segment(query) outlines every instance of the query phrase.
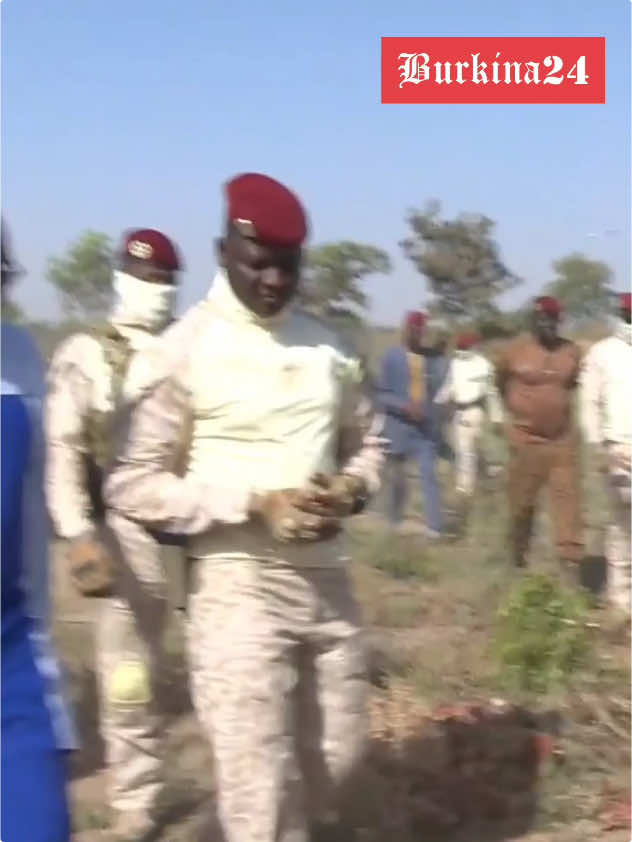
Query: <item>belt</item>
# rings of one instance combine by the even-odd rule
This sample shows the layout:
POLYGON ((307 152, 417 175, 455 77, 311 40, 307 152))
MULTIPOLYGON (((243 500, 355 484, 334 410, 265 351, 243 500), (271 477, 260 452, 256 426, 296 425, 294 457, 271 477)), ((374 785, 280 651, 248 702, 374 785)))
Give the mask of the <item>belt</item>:
POLYGON ((471 408, 479 406, 482 408, 485 404, 485 398, 481 397, 473 401, 463 403, 455 402, 455 408, 460 411, 471 408))

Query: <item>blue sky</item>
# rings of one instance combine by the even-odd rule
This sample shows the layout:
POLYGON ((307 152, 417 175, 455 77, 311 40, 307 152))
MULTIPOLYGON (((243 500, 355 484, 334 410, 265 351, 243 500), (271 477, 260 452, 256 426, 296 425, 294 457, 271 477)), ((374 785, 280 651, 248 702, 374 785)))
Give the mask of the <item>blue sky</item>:
POLYGON ((213 243, 222 223, 221 183, 236 172, 259 169, 286 182, 300 194, 310 211, 314 243, 345 238, 379 244, 395 258, 394 274, 368 282, 374 319, 394 324, 403 309, 423 303, 425 284, 399 252, 406 209, 439 197, 447 214, 479 210, 497 221, 497 238, 510 268, 526 280, 509 302, 522 300, 551 278, 550 261, 576 249, 611 263, 619 288, 630 284, 630 2, 626 0, 534 0, 530 4, 500 0, 351 0, 301 5, 297 2, 138 0, 39 0, 38 4, 8 0, 2 2, 3 210, 11 228, 19 258, 29 271, 16 296, 37 317, 56 310, 55 298, 43 279, 46 256, 59 253, 85 228, 99 229, 115 237, 129 226, 157 227, 175 237, 188 263, 179 304, 183 309, 206 291, 214 268, 213 243), (384 106, 380 104, 380 37, 389 35, 598 35, 607 37, 607 104, 603 106, 384 106))

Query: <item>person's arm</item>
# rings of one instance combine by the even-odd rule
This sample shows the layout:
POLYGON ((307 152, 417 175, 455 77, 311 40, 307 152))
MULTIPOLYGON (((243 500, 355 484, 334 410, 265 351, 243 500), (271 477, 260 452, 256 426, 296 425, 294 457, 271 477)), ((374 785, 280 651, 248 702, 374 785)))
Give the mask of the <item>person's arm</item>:
POLYGON ((495 385, 500 398, 504 403, 506 396, 506 390, 510 374, 509 349, 503 348, 498 354, 495 361, 495 385))
POLYGON ((581 375, 583 360, 583 355, 580 347, 576 344, 572 342, 573 361, 574 365, 571 377, 571 388, 578 388, 581 375))
POLYGON ((85 425, 90 406, 91 382, 85 369, 86 365, 94 356, 89 345, 92 341, 89 337, 74 337, 60 347, 51 364, 48 380, 48 393, 45 405, 45 426, 47 450, 47 461, 45 485, 48 508, 55 530, 59 536, 71 540, 89 532, 94 528, 91 518, 91 501, 89 493, 86 460, 87 451, 85 425))
POLYGON ((443 405, 451 403, 454 398, 454 387, 452 366, 451 363, 448 367, 444 380, 436 394, 434 400, 435 404, 443 405))
POLYGON ((181 457, 182 431, 190 428, 190 395, 186 386, 186 365, 166 378, 136 404, 131 411, 121 448, 104 485, 105 503, 128 519, 142 523, 148 528, 164 532, 190 536, 208 531, 215 522, 238 524, 248 520, 253 489, 238 486, 238 476, 232 486, 226 478, 208 477, 204 482, 188 473, 182 476, 175 472, 181 457))
POLYGON ((602 374, 597 353, 592 348, 584 359, 579 380, 579 419, 581 428, 588 443, 594 445, 601 444, 603 439, 602 422, 602 374))
POLYGON ((382 407, 387 414, 395 415, 401 417, 406 417, 406 410, 409 402, 408 398, 400 398, 395 392, 393 388, 393 383, 396 373, 394 369, 396 360, 392 350, 388 350, 384 355, 382 359, 378 389, 379 400, 382 407))
POLYGON ((502 424, 503 420, 503 410, 502 403, 499 392, 496 385, 496 374, 493 366, 490 362, 488 365, 488 373, 486 391, 486 404, 488 416, 490 423, 494 425, 502 424))

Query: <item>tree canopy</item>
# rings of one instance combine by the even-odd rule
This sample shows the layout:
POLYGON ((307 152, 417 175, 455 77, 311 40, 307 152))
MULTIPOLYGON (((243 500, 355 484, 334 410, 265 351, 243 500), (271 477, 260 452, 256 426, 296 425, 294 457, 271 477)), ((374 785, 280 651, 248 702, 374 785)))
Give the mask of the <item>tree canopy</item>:
POLYGON ((64 256, 49 258, 47 269, 47 278, 56 290, 65 316, 70 319, 84 318, 91 321, 102 316, 110 305, 112 293, 112 248, 110 238, 103 233, 92 231, 85 231, 68 249, 64 256))
POLYGON ((483 214, 462 214, 452 220, 440 218, 441 206, 437 200, 432 200, 421 210, 412 210, 406 219, 411 234, 400 243, 404 253, 417 269, 427 280, 430 290, 435 297, 437 311, 445 316, 481 319, 494 310, 494 299, 518 284, 522 281, 503 263, 498 245, 493 238, 495 223, 483 214))

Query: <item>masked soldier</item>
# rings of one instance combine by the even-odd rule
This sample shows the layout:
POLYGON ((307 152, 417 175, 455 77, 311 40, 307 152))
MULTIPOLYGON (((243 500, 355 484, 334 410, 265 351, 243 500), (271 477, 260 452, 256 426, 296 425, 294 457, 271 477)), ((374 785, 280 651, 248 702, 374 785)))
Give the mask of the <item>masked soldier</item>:
POLYGON ((227 184, 228 221, 219 249, 221 266, 206 304, 207 321, 200 320, 174 373, 134 409, 123 449, 105 486, 108 503, 119 513, 153 528, 187 534, 190 559, 189 647, 194 703, 216 755, 220 818, 228 842, 303 842, 333 832, 337 796, 364 743, 366 675, 359 619, 347 572, 340 519, 361 510, 378 483, 382 444, 364 410, 368 405, 358 381, 358 365, 339 345, 336 335, 319 321, 292 308, 299 281, 302 245, 307 229, 304 209, 291 191, 266 175, 244 174, 227 184), (183 477, 172 471, 183 425, 190 429, 183 477))
POLYGON ((173 243, 159 231, 144 229, 130 232, 124 238, 113 277, 114 305, 103 333, 73 335, 60 346, 51 362, 46 419, 48 450, 47 488, 48 506, 58 535, 68 541, 67 558, 71 578, 82 595, 103 598, 97 625, 97 669, 100 686, 102 728, 110 771, 115 832, 122 838, 140 839, 153 824, 150 811, 161 785, 158 736, 159 722, 152 700, 151 679, 160 660, 163 625, 166 618, 167 590, 158 540, 136 524, 119 517, 106 520, 101 494, 102 475, 110 457, 120 416, 168 366, 169 352, 180 348, 182 321, 160 336, 172 319, 180 259, 173 243))

